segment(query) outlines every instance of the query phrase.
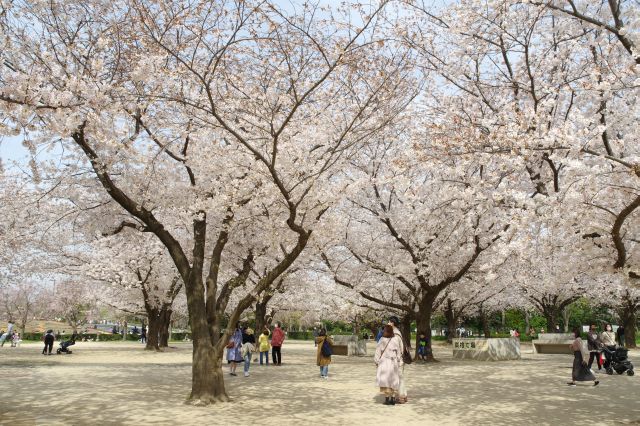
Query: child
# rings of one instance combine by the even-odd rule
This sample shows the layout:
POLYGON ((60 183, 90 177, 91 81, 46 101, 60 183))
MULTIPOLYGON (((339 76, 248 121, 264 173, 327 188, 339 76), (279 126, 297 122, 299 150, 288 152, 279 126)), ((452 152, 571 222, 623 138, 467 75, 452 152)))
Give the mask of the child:
POLYGON ((266 365, 270 364, 269 363, 269 354, 270 346, 268 338, 269 334, 269 330, 265 329, 259 337, 260 364, 263 365, 263 354, 266 360, 266 365))
POLYGON ((424 332, 422 332, 419 339, 418 346, 418 355, 422 360, 426 361, 427 351, 427 339, 424 332))
POLYGON ((10 346, 15 347, 19 347, 21 342, 20 334, 17 332, 16 332, 13 334, 12 345, 10 346))

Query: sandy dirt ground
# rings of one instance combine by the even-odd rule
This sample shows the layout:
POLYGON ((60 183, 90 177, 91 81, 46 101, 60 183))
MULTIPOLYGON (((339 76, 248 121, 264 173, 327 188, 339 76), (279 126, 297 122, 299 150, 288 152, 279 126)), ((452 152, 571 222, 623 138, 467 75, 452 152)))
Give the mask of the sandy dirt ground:
MULTIPOLYGON (((409 392, 409 403, 392 407, 382 405, 375 383, 375 368, 372 361, 373 345, 369 345, 370 356, 358 358, 335 357, 329 369, 329 380, 320 380, 312 342, 287 341, 283 347, 283 365, 279 367, 252 364, 250 377, 231 377, 225 372, 227 390, 234 402, 208 407, 194 407, 183 404, 190 388, 191 346, 186 343, 175 344, 164 353, 144 352, 140 344, 120 342, 78 342, 71 355, 42 356, 40 344, 24 344, 19 348, 3 347, 0 351, 0 424, 21 425, 137 425, 154 424, 215 425, 324 424, 341 425, 404 424, 581 425, 604 424, 640 424, 640 377, 599 374, 600 386, 566 386, 570 377, 572 357, 568 355, 534 355, 526 350, 521 361, 497 362, 458 361, 452 359, 450 347, 437 347, 435 352, 441 363, 406 365, 405 375, 409 392)), ((631 356, 633 362, 640 367, 640 352, 634 351, 631 356)))

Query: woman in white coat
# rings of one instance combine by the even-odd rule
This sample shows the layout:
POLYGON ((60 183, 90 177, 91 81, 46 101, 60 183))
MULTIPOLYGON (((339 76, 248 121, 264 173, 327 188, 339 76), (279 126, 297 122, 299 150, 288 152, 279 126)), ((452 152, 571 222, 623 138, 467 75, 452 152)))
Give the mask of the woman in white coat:
POLYGON ((392 326, 388 325, 384 327, 382 338, 378 343, 374 360, 377 366, 377 384, 380 388, 380 392, 385 395, 385 405, 395 405, 395 399, 394 395, 398 392, 400 385, 400 372, 403 364, 402 357, 402 340, 398 335, 394 335, 394 331, 392 326))

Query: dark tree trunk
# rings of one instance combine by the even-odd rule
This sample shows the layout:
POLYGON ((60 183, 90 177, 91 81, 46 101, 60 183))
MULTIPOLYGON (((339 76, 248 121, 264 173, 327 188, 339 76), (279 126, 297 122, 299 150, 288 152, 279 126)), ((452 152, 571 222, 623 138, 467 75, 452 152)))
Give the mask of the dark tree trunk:
POLYGON ((406 315, 401 318, 400 331, 403 334, 404 344, 410 352, 411 350, 411 323, 413 319, 413 315, 406 315))
POLYGON ((256 302, 255 307, 255 333, 258 337, 261 334, 267 324, 266 322, 267 312, 267 302, 256 302))
POLYGON ((230 400, 226 392, 222 367, 222 352, 216 351, 212 343, 208 332, 204 333, 200 332, 194 332, 192 327, 193 345, 192 368, 192 388, 191 393, 188 399, 193 405, 203 405, 212 404, 218 402, 227 402, 230 400))
POLYGON ((543 316, 544 316, 547 322, 547 332, 554 333, 556 324, 558 324, 558 314, 557 310, 552 307, 546 307, 543 312, 543 316))
POLYGON ((480 309, 479 315, 482 326, 483 332, 485 338, 490 338, 491 336, 490 326, 488 318, 486 313, 484 310, 480 309))
POLYGON ((148 331, 146 337, 146 343, 145 350, 160 350, 159 341, 159 334, 160 326, 158 308, 146 308, 148 319, 148 331))
POLYGON ((416 357, 419 344, 419 337, 420 333, 424 333, 427 338, 426 352, 427 354, 426 358, 427 362, 437 362, 433 354, 432 335, 431 321, 433 308, 435 297, 426 299, 419 306, 419 310, 416 319, 418 333, 416 333, 416 357))
POLYGON ((625 346, 628 348, 636 348, 636 333, 637 311, 637 302, 628 296, 624 299, 622 307, 618 311, 622 325, 624 326, 624 334, 625 346))
POLYGON ((170 338, 170 330, 172 310, 165 306, 161 310, 158 317, 159 327, 159 347, 164 348, 168 347, 168 343, 170 338))

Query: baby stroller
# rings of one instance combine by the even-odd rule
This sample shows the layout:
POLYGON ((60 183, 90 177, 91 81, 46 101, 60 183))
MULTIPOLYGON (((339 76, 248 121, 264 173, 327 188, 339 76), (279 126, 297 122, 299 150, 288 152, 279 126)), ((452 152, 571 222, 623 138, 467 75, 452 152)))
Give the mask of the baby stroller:
POLYGON ((60 343, 60 347, 56 351, 57 354, 61 354, 63 353, 68 354, 72 354, 72 351, 68 349, 70 346, 75 345, 76 336, 75 332, 71 337, 70 340, 64 341, 60 343))
POLYGON ((627 356, 628 350, 622 347, 612 348, 614 347, 602 347, 606 358, 605 367, 607 374, 612 375, 614 371, 618 374, 622 374, 626 371, 628 376, 634 376, 633 364, 629 361, 627 356))

